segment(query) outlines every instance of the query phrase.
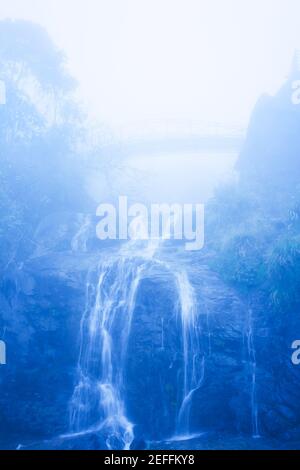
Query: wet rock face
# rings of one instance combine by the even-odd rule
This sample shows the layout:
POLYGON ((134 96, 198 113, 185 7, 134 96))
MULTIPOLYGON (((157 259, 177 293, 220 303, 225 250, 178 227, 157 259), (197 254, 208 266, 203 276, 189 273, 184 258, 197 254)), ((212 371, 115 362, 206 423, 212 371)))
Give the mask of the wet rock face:
POLYGON ((257 360, 261 367, 261 373, 258 379, 258 389, 260 408, 260 417, 261 431, 263 435, 282 438, 282 442, 295 440, 296 437, 299 442, 300 402, 299 377, 300 371, 299 366, 295 366, 292 362, 292 352, 291 345, 295 338, 299 335, 300 329, 299 312, 293 310, 288 313, 287 317, 282 318, 280 314, 276 317, 274 316, 267 322, 269 326, 267 332, 261 331, 259 325, 266 322, 266 309, 260 312, 260 316, 258 317, 256 338, 257 352, 257 360))
POLYGON ((200 269, 196 278, 198 297, 198 306, 202 321, 201 332, 204 345, 204 358, 205 362, 203 383, 195 393, 191 413, 191 427, 194 432, 201 430, 236 432, 252 433, 251 414, 251 381, 250 370, 251 362, 247 345, 248 309, 232 290, 223 284, 214 273, 205 267, 200 269))
POLYGON ((19 446, 18 450, 103 450, 107 449, 105 441, 99 434, 95 433, 88 433, 90 434, 74 436, 70 435, 65 435, 51 439, 47 440, 43 440, 31 443, 27 445, 23 445, 19 446))
MULTIPOLYGON (((210 432, 224 434, 252 436, 254 432, 253 422, 255 410, 257 406, 259 430, 263 435, 298 440, 299 406, 298 369, 291 365, 289 355, 282 355, 294 338, 299 323, 293 324, 283 333, 278 322, 267 316, 259 300, 253 305, 250 317, 248 301, 243 300, 208 268, 176 254, 167 268, 163 263, 154 261, 139 282, 128 341, 124 372, 124 386, 123 395, 127 417, 134 425, 135 440, 130 444, 135 448, 143 447, 146 441, 165 439, 180 433, 179 416, 184 396, 185 357, 183 328, 180 301, 180 291, 175 274, 176 269, 185 271, 195 295, 196 320, 193 325, 199 341, 195 350, 191 349, 187 360, 193 360, 198 381, 191 394, 191 399, 184 411, 188 415, 189 433, 210 432), (273 338, 281 336, 281 340, 273 344, 273 338)), ((35 442, 34 448, 105 448, 107 444, 101 433, 89 433, 83 436, 63 438, 56 437, 69 432, 69 405, 77 379, 77 367, 80 344, 79 329, 85 305, 86 282, 88 270, 96 271, 100 253, 93 251, 62 251, 61 246, 57 252, 46 252, 10 269, 1 283, 0 303, 7 347, 7 365, 0 370, 1 387, 0 404, 2 418, 0 424, 1 448, 35 442)), ((114 281, 115 271, 111 270, 108 284, 114 281)))
POLYGON ((163 436, 171 436, 175 430, 180 390, 180 375, 182 368, 182 346, 180 317, 177 312, 177 306, 178 300, 174 294, 175 289, 174 280, 171 274, 167 272, 160 272, 141 280, 134 311, 127 355, 127 361, 125 374, 126 386, 126 407, 131 421, 137 425, 136 430, 138 434, 148 439, 159 439, 163 436))
MULTIPOLYGON (((197 351, 198 368, 203 368, 203 376, 193 393, 189 414, 189 433, 195 433, 205 430, 226 430, 226 432, 243 432, 252 435, 252 365, 247 346, 247 308, 230 289, 225 287, 217 277, 206 268, 201 268, 197 274, 191 275, 191 280, 197 293, 197 328, 199 332, 200 347, 197 351)), ((178 297, 172 274, 161 273, 141 281, 133 317, 126 372, 126 397, 127 409, 131 420, 135 423, 138 434, 149 439, 169 437, 178 432, 177 421, 181 401, 184 378, 184 361, 183 340, 181 319, 178 313, 178 297)))
MULTIPOLYGON (((84 310, 87 267, 93 265, 93 257, 88 261, 75 254, 62 253, 32 260, 27 264, 21 277, 32 280, 32 290, 22 290, 14 300, 14 314, 18 321, 10 326, 8 337, 8 349, 17 351, 3 377, 1 407, 4 411, 4 423, 13 430, 17 428, 21 439, 24 435, 30 440, 48 439, 68 431, 68 409, 76 379, 76 371, 79 349, 79 325, 84 310), (7 406, 13 401, 14 407, 7 406)), ((172 270, 154 264, 154 267, 141 279, 137 294, 130 332, 124 372, 124 398, 127 416, 135 426, 135 437, 140 441, 166 438, 178 433, 178 417, 183 398, 185 360, 183 342, 182 319, 180 313, 180 299, 172 270)), ((243 303, 205 267, 190 273, 189 278, 196 294, 196 323, 199 339, 199 346, 193 359, 203 375, 193 394, 189 412, 189 432, 214 430, 251 433, 251 372, 246 342, 246 321, 247 311, 243 303)), ((78 439, 74 445, 91 446, 91 441, 85 438, 80 445, 78 439)))
POLYGON ((78 327, 84 303, 84 291, 82 282, 86 275, 85 268, 81 271, 74 264, 72 271, 67 264, 67 255, 63 261, 53 254, 47 258, 38 258, 25 264, 22 268, 10 273, 10 278, 14 279, 14 289, 3 289, 5 303, 10 314, 5 316, 5 339, 7 347, 7 365, 1 368, 1 390, 0 405, 1 411, 0 434, 2 443, 11 441, 17 443, 32 440, 50 438, 66 431, 68 424, 68 402, 73 388, 74 374, 78 353, 78 327))

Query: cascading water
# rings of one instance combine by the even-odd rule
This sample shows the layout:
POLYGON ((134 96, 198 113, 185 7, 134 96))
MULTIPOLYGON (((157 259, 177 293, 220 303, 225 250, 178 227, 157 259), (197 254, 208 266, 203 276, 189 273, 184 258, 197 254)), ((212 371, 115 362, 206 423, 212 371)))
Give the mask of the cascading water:
POLYGON ((161 349, 164 350, 164 320, 165 319, 161 318, 161 349))
MULTIPOLYGON (((155 256, 160 245, 159 240, 140 243, 133 240, 123 246, 117 256, 101 263, 96 274, 96 281, 92 279, 92 275, 87 283, 86 306, 81 322, 81 339, 77 373, 77 381, 70 404, 70 428, 72 434, 98 433, 105 438, 106 446, 110 449, 129 449, 134 438, 133 425, 126 416, 125 391, 125 361, 136 297, 140 282, 154 264, 161 265, 174 276, 175 295, 178 299, 178 308, 181 318, 183 361, 182 387, 176 434, 180 436, 189 434, 190 409, 194 392, 202 383, 204 372, 204 360, 200 354, 199 333, 197 325, 197 313, 195 293, 185 272, 176 270, 155 256)), ((164 321, 162 317, 161 326, 161 349, 164 350, 164 321)))
POLYGON ((183 385, 182 402, 178 414, 176 435, 183 438, 188 436, 190 432, 190 411, 194 392, 200 387, 204 377, 205 359, 201 353, 200 338, 197 317, 197 304, 194 290, 188 279, 186 272, 177 272, 175 275, 179 299, 179 308, 181 316, 184 367, 183 372, 183 385))
POLYGON ((124 384, 124 363, 136 293, 142 273, 144 261, 138 258, 134 259, 123 257, 108 263, 104 263, 99 267, 98 280, 95 293, 89 285, 87 296, 87 307, 81 322, 81 347, 78 368, 78 382, 75 388, 71 403, 71 428, 73 432, 90 431, 88 430, 100 431, 106 438, 106 444, 108 448, 120 448, 128 449, 133 439, 133 426, 126 417, 125 404, 123 400, 124 384))
POLYGON ((254 345, 253 336, 253 327, 252 310, 250 309, 248 310, 247 329, 247 348, 250 368, 251 378, 251 414, 252 430, 252 434, 255 439, 260 437, 259 431, 258 420, 258 405, 257 401, 256 378, 256 353, 254 345))
POLYGON ((87 242, 88 236, 87 236, 91 223, 91 217, 88 215, 81 215, 80 218, 80 225, 79 229, 75 234, 71 242, 71 247, 72 251, 77 252, 79 251, 86 252, 87 248, 87 242))

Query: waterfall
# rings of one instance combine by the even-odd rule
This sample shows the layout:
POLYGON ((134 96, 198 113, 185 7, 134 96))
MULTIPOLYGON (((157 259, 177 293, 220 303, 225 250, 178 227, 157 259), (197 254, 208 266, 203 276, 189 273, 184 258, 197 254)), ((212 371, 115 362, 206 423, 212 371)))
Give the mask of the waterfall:
MULTIPOLYGON (((121 248, 116 258, 111 257, 109 261, 100 262, 96 275, 96 282, 88 281, 86 288, 86 306, 82 317, 80 329, 80 350, 77 371, 77 381, 70 404, 70 429, 72 434, 98 432, 106 438, 106 444, 109 449, 129 449, 134 437, 133 425, 126 416, 126 407, 124 401, 124 375, 126 354, 137 290, 144 271, 159 247, 159 240, 144 242, 139 242, 133 239, 121 248)), ((76 240, 86 231, 87 224, 83 223, 76 240)), ((141 227, 137 224, 137 234, 141 227)))
POLYGON ((133 438, 133 426, 126 417, 125 405, 122 397, 124 389, 124 363, 137 289, 140 281, 144 262, 138 259, 134 260, 122 257, 114 261, 102 264, 97 272, 98 281, 94 292, 90 285, 87 286, 87 305, 81 323, 81 346, 78 367, 78 382, 75 388, 71 402, 71 428, 73 432, 80 432, 82 429, 100 431, 106 436, 106 444, 109 449, 120 448, 128 449, 133 438))
POLYGON ((204 355, 201 354, 200 339, 198 324, 197 306, 195 293, 193 288, 188 279, 186 272, 177 272, 175 275, 179 299, 179 309, 181 318, 183 351, 183 376, 182 399, 177 420, 177 424, 176 435, 183 438, 189 435, 190 431, 190 414, 193 396, 194 392, 201 386, 204 378, 205 360, 204 355))
POLYGON ((161 318, 161 350, 164 350, 165 346, 164 348, 164 320, 165 319, 161 318))
POLYGON ((251 381, 251 416, 252 434, 254 438, 259 438, 258 413, 257 393, 256 378, 256 353, 254 345, 253 336, 253 327, 252 310, 250 309, 248 310, 247 333, 247 348, 250 367, 251 381))
POLYGON ((87 245, 88 233, 91 223, 91 217, 88 215, 81 214, 79 218, 80 225, 78 230, 75 234, 71 241, 71 248, 73 252, 77 252, 79 251, 86 252, 87 250, 87 245))
MULTIPOLYGON (((80 351, 77 369, 77 379, 70 405, 70 429, 72 434, 97 433, 104 437, 108 449, 129 449, 134 437, 134 426, 127 417, 125 398, 125 361, 136 297, 140 282, 155 263, 170 272, 174 280, 174 295, 178 297, 178 310, 181 320, 183 360, 182 388, 177 423, 177 435, 189 434, 189 425, 190 409, 194 392, 201 384, 204 374, 204 358, 200 357, 200 349, 197 322, 196 296, 185 271, 178 271, 172 266, 155 256, 161 244, 160 240, 140 241, 134 239, 120 247, 120 251, 109 259, 100 263, 94 280, 95 273, 90 274, 86 287, 86 306, 82 317, 80 331, 80 351)), ((161 349, 164 350, 164 321, 162 317, 161 324, 161 349)), ((83 222, 83 228, 76 239, 76 243, 86 229, 83 222)))

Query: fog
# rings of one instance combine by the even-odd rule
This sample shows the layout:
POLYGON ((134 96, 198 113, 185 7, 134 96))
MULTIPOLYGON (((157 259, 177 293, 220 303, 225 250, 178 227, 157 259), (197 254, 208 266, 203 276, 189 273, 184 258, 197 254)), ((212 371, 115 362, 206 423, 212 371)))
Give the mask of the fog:
POLYGON ((300 46, 298 35, 300 23, 300 5, 298 0, 141 0, 12 0, 8 2, 0 0, 0 18, 10 17, 29 19, 46 27, 55 43, 66 52, 71 73, 79 80, 80 96, 86 104, 93 118, 108 123, 118 132, 119 127, 132 122, 136 125, 143 119, 165 119, 174 118, 200 119, 245 127, 254 104, 259 95, 264 92, 274 93, 287 74, 294 49, 300 46))

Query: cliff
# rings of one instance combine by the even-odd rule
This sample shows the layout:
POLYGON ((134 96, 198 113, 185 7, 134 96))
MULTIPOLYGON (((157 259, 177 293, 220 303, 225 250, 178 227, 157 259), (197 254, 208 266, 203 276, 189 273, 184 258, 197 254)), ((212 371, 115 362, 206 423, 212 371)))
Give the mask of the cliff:
POLYGON ((258 101, 253 111, 250 121, 245 144, 237 164, 237 169, 240 173, 241 181, 250 181, 254 179, 258 182, 272 181, 273 185, 288 186, 299 183, 300 169, 300 109, 299 90, 300 71, 296 55, 291 70, 286 81, 275 96, 263 95, 258 101))

